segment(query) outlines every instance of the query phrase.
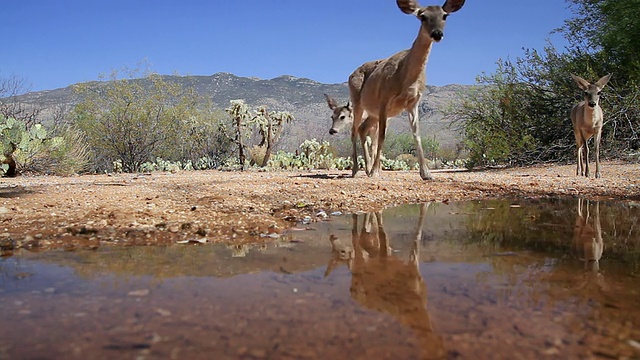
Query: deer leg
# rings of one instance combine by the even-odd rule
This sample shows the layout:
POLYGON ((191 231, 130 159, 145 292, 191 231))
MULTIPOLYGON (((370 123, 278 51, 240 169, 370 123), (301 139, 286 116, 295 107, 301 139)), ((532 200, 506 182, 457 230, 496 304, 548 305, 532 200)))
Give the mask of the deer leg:
POLYGON ((388 257, 392 254, 388 239, 387 240, 387 235, 384 229, 383 221, 381 212, 376 212, 375 215, 377 220, 377 224, 378 228, 377 229, 379 241, 379 253, 381 257, 388 257))
POLYGON ((420 175, 423 180, 432 180, 433 178, 425 162, 424 153, 421 142, 421 138, 419 132, 419 124, 418 107, 416 103, 409 113, 409 120, 416 148, 416 152, 418 156, 419 166, 420 175))
POLYGON ((595 152, 596 172, 595 177, 600 179, 600 164, 599 155, 600 149, 599 151, 600 146, 601 136, 601 129, 597 129, 595 133, 594 139, 595 145, 595 152))
POLYGON ((355 177, 357 173, 359 170, 359 166, 357 156, 357 133, 354 129, 352 132, 351 140, 352 144, 352 164, 353 162, 352 169, 352 177, 355 177))
POLYGON ((582 145, 577 145, 577 164, 576 175, 579 176, 583 176, 582 161, 582 145))
POLYGON ((373 129, 372 125, 374 124, 371 117, 367 117, 359 128, 359 134, 363 148, 364 154, 365 166, 365 170, 368 176, 371 173, 373 162, 372 158, 375 151, 374 144, 374 140, 372 137, 377 135, 372 131, 373 129))
POLYGON ((352 160, 353 164, 352 169, 352 177, 355 177, 359 169, 359 165, 357 155, 357 139, 359 130, 362 123, 363 109, 359 104, 354 104, 354 113, 353 111, 354 118, 352 126, 351 140, 352 142, 352 160))
POLYGON ((585 138, 583 147, 584 155, 584 175, 588 178, 590 174, 589 169, 589 152, 588 139, 586 139, 585 138))
POLYGON ((370 135, 366 134, 362 137, 364 137, 362 141, 363 142, 365 166, 367 175, 368 174, 370 174, 372 170, 373 162, 373 155, 372 143, 373 141, 370 135))
POLYGON ((577 150, 577 157, 576 172, 576 176, 581 176, 583 175, 582 170, 582 146, 583 144, 581 135, 578 130, 574 127, 574 133, 576 142, 577 150))
POLYGON ((380 175, 381 165, 381 155, 386 133, 387 120, 386 109, 384 109, 379 113, 378 124, 378 136, 377 147, 375 152, 375 156, 371 173, 369 176, 376 177, 380 175))

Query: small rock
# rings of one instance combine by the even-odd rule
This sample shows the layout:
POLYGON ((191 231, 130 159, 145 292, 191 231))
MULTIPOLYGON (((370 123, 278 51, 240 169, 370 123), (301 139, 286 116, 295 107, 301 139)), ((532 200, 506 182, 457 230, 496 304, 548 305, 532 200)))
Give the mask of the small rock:
POLYGON ((133 297, 144 297, 149 295, 150 291, 149 289, 142 289, 140 290, 135 290, 131 291, 126 295, 133 297))
POLYGON ((163 308, 158 308, 157 310, 156 308, 156 313, 160 315, 160 316, 167 317, 172 315, 172 314, 169 310, 161 309, 163 308))

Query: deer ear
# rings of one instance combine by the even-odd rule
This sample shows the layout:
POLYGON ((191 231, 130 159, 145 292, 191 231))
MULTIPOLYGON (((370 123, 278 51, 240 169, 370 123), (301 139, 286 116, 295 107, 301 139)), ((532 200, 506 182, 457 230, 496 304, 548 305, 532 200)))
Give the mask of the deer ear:
POLYGON ((334 99, 329 96, 330 95, 324 94, 326 101, 330 109, 333 110, 338 107, 337 104, 334 99))
POLYGON ((420 7, 416 0, 396 0, 397 5, 400 10, 404 13, 407 14, 414 14, 420 7))
POLYGON ((350 100, 349 99, 345 107, 347 110, 351 112, 353 109, 352 105, 350 100))
POLYGON ((597 81, 595 85, 596 85, 598 89, 600 89, 604 88, 609 81, 612 75, 613 74, 609 74, 605 76, 604 76, 597 81))
POLYGON ((585 90, 589 87, 590 83, 586 80, 577 75, 571 74, 571 76, 581 89, 585 90))
POLYGON ((457 11, 462 8, 465 2, 465 0, 447 0, 442 7, 445 12, 448 13, 452 13, 457 11))

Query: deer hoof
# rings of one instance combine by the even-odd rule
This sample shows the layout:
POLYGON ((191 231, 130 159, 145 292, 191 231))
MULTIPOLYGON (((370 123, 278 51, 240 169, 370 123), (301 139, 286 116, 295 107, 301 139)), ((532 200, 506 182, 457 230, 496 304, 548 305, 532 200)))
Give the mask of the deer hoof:
POLYGON ((420 177, 421 175, 422 180, 429 181, 427 180, 432 180, 434 179, 430 172, 425 172, 427 173, 420 172, 420 177))

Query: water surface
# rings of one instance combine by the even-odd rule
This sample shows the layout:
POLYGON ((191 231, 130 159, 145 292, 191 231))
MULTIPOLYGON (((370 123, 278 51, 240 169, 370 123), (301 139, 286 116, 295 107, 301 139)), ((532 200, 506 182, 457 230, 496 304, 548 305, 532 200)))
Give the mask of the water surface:
POLYGON ((499 359, 536 358, 640 358, 640 236, 638 232, 639 204, 572 200, 487 201, 405 206, 374 213, 337 216, 310 225, 307 231, 294 231, 268 245, 178 245, 167 247, 100 248, 92 251, 30 253, 23 250, 0 260, 0 359, 26 358, 139 359, 149 358, 232 359, 420 359, 424 358, 499 359))

